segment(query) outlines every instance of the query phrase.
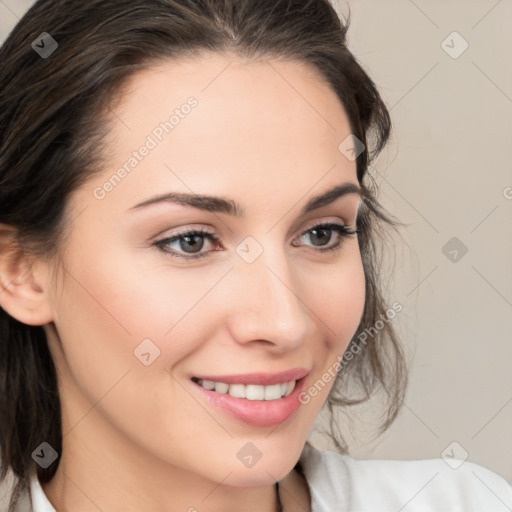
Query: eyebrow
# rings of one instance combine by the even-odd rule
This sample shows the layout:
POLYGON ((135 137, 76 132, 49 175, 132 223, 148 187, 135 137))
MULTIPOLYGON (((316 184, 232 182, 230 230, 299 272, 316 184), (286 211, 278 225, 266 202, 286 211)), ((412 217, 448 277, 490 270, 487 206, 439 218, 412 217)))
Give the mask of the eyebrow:
MULTIPOLYGON (((173 203, 188 206, 209 212, 218 213, 222 213, 241 218, 245 217, 245 211, 236 201, 222 197, 187 193, 177 193, 173 192, 156 196, 137 204, 129 209, 129 211, 138 210, 145 207, 159 203, 173 203)), ((300 212, 301 216, 334 202, 338 198, 351 194, 357 194, 362 197, 361 188, 355 184, 350 182, 346 182, 310 199, 300 212)))

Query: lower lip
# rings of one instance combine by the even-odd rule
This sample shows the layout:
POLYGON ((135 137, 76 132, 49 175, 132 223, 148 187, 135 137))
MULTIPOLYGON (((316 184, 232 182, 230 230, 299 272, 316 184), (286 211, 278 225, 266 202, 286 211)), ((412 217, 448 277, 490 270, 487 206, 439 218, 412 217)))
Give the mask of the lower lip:
POLYGON ((278 425, 289 419, 296 413, 300 406, 299 395, 304 387, 307 375, 297 381, 294 389, 290 395, 276 400, 251 400, 233 397, 228 394, 224 394, 209 390, 192 381, 192 383, 199 391, 208 402, 217 407, 236 419, 252 426, 267 427, 278 425))

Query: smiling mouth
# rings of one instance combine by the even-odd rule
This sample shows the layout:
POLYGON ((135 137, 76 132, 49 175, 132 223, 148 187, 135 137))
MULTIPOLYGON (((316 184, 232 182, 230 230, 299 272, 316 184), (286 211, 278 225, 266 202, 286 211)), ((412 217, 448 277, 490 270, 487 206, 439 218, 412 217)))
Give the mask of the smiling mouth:
POLYGON ((293 380, 266 386, 254 384, 231 384, 192 377, 192 381, 207 390, 215 392, 219 394, 229 395, 236 398, 241 398, 249 400, 263 400, 268 401, 281 399, 291 394, 295 388, 297 381, 293 380))

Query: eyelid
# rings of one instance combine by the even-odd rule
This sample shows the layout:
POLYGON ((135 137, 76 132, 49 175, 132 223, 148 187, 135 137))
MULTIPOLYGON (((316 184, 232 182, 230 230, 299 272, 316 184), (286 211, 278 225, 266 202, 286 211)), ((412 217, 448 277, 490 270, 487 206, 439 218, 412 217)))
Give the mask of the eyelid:
POLYGON ((355 229, 355 222, 351 224, 345 219, 338 217, 336 218, 327 218, 320 220, 314 220, 310 222, 306 223, 306 227, 301 231, 300 236, 304 235, 307 232, 318 225, 334 223, 335 224, 340 224, 349 229, 352 225, 355 229))
POLYGON ((176 228, 167 228, 158 232, 158 233, 150 238, 151 242, 175 237, 176 236, 185 235, 190 232, 194 231, 203 232, 209 235, 215 236, 215 229, 211 226, 203 224, 197 223, 191 223, 184 227, 176 228))

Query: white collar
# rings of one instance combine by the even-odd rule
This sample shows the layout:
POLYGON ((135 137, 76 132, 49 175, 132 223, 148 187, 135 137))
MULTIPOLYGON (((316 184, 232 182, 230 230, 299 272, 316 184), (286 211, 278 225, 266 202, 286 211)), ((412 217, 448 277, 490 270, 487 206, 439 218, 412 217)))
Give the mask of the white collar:
POLYGON ((30 483, 30 492, 32 504, 32 512, 56 512, 55 508, 52 505, 45 494, 41 486, 36 474, 34 473, 31 478, 30 483))

